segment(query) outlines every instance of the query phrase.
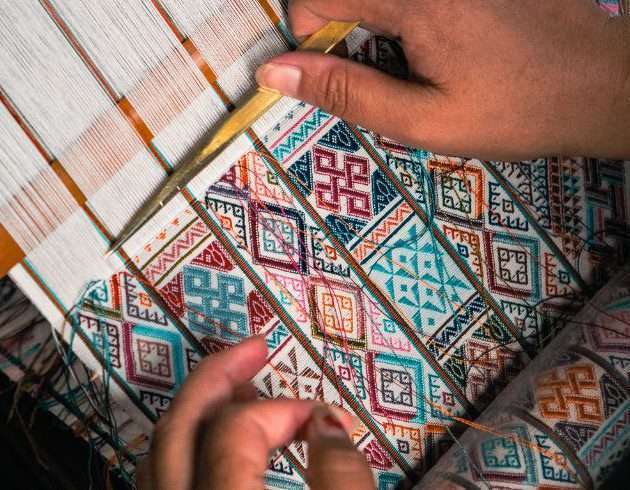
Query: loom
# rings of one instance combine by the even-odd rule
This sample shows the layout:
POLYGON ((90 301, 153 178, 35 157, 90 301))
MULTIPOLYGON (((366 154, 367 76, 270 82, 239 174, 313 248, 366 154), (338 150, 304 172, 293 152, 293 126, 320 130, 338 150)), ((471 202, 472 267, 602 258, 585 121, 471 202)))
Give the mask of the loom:
MULTIPOLYGON (((0 0, 0 276, 8 274, 50 323, 65 354, 72 350, 87 373, 73 378, 74 386, 96 381, 121 429, 113 439, 98 424, 91 429, 106 437, 104 452, 132 474, 136 455, 146 450, 151 429, 199 358, 255 333, 266 334, 272 367, 254 380, 261 396, 317 397, 346 407, 363 421, 353 438, 370 463, 379 488, 393 488, 404 479, 414 481, 438 464, 431 481, 446 474, 449 488, 477 488, 486 481, 517 488, 598 486, 630 442, 623 425, 630 411, 626 369, 629 364, 626 318, 627 279, 617 279, 608 295, 594 301, 600 315, 613 315, 612 333, 584 331, 588 346, 570 341, 575 370, 561 359, 531 369, 541 381, 520 412, 473 421, 545 346, 609 274, 605 266, 627 258, 628 163, 557 156, 528 162, 495 162, 450 158, 405 146, 296 101, 282 98, 206 167, 115 254, 104 257, 112 241, 204 135, 216 128, 255 87, 253 72, 264 60, 296 46, 287 26, 285 2, 277 0, 146 0, 140 1, 0 0), (556 386, 570 398, 563 376, 579 372, 589 377, 577 388, 595 411, 579 418, 577 402, 561 413, 546 402, 556 386), (448 448, 466 426, 482 436, 466 436, 467 457, 448 448), (276 370, 293 381, 283 384, 276 370), (333 186, 342 193, 332 199, 333 186)), ((405 75, 395 44, 358 28, 346 40, 353 59, 405 75)), ((297 443, 274 454, 267 479, 268 488, 304 488, 305 450, 297 443)), ((623 14, 623 1, 598 2, 613 14, 623 14)))

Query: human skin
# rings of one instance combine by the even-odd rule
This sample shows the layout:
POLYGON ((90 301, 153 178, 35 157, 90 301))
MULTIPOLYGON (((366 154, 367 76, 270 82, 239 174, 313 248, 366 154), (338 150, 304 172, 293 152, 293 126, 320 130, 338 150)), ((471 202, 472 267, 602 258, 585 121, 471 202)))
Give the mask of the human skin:
MULTIPOLYGON (((610 19, 587 0, 467 0, 295 0, 289 3, 290 24, 297 38, 309 35, 330 20, 360 21, 364 27, 399 40, 405 52, 413 78, 400 81, 368 67, 344 59, 312 53, 286 53, 265 64, 256 74, 260 84, 319 106, 343 118, 409 144, 445 154, 509 160, 556 154, 617 158, 630 157, 630 25, 628 19, 610 19)), ((355 450, 347 434, 354 424, 349 414, 316 402, 292 400, 257 400, 250 379, 265 365, 266 347, 263 338, 253 338, 230 350, 205 359, 189 377, 156 427, 149 457, 138 467, 139 490, 159 489, 180 490, 215 488, 263 489, 263 477, 271 451, 298 438, 309 442, 308 483, 315 490, 339 488, 354 490, 375 488, 371 473, 363 456, 355 450)))
POLYGON ((348 435, 355 425, 353 417, 343 410, 314 401, 288 400, 257 400, 255 389, 249 380, 266 364, 267 348, 263 337, 252 337, 232 349, 205 358, 189 376, 166 413, 159 420, 153 433, 150 454, 137 468, 137 487, 141 490, 264 489, 264 474, 273 450, 284 446, 297 439, 307 440, 309 465, 307 477, 310 487, 316 490, 339 488, 354 490, 368 490, 374 487, 372 474, 363 455, 356 450, 348 435))
POLYGON ((271 60, 257 71, 258 84, 313 104, 344 119, 411 145, 439 153, 488 159, 517 160, 552 155, 630 158, 630 17, 610 18, 590 0, 433 0, 293 0, 289 5, 289 20, 294 33, 298 39, 314 32, 330 20, 359 21, 366 28, 400 41, 412 75, 409 80, 398 80, 369 67, 333 56, 304 52, 285 53, 271 60))

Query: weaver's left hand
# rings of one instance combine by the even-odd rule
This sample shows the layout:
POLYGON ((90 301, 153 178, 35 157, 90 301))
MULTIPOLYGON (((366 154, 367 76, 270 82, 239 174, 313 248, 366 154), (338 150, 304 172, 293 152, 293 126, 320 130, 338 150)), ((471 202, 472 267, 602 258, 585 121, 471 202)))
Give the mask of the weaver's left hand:
POLYGON ((363 456, 356 451, 348 435, 353 425, 352 417, 341 409, 327 406, 319 402, 294 400, 256 400, 256 392, 249 380, 265 365, 267 351, 264 339, 256 336, 229 350, 204 359, 186 381, 172 403, 168 412, 160 418, 155 428, 149 457, 140 464, 137 471, 137 485, 140 490, 179 490, 224 488, 229 489, 263 489, 265 472, 272 451, 304 436, 309 444, 309 459, 308 480, 312 489, 342 488, 352 490, 374 488, 373 477, 363 456))

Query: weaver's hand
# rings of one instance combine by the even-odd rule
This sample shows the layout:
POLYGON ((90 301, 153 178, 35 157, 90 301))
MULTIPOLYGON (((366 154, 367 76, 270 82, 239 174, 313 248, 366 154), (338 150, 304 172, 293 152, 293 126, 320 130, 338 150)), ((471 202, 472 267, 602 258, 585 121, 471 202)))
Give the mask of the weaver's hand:
POLYGON ((352 21, 361 20, 364 27, 400 41, 406 55, 412 76, 411 80, 398 80, 365 66, 335 57, 312 53, 285 53, 262 66, 256 75, 260 84, 316 105, 345 119, 404 142, 440 153, 500 159, 520 159, 555 154, 612 157, 630 157, 630 22, 628 18, 609 18, 589 0, 344 0, 292 0, 289 4, 289 17, 294 34, 299 38, 315 31, 329 20, 352 21))
POLYGON ((316 402, 289 400, 256 401, 254 387, 248 382, 264 365, 267 351, 264 339, 259 337, 247 340, 231 350, 206 358, 188 378, 165 415, 158 422, 154 432, 150 455, 137 469, 137 485, 140 490, 264 489, 263 478, 272 450, 287 444, 296 438, 305 437, 309 444, 309 456, 308 481, 312 488, 318 490, 339 488, 357 490, 374 488, 373 477, 363 456, 356 451, 347 434, 353 424, 352 417, 345 411, 316 402))

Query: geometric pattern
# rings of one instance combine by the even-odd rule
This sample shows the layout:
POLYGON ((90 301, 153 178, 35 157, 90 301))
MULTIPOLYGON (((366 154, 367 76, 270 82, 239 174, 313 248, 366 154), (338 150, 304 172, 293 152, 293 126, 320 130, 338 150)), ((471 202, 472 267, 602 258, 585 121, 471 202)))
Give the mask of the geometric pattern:
POLYGON ((596 377, 594 367, 588 364, 574 364, 568 367, 560 367, 547 372, 536 380, 536 400, 540 407, 541 416, 546 419, 574 420, 585 423, 598 424, 602 422, 603 416, 602 402, 598 390, 599 386, 596 377))
POLYGON ((502 426, 501 436, 485 438, 479 445, 478 452, 471 453, 471 466, 474 461, 473 472, 474 481, 482 482, 487 480, 504 483, 517 483, 521 485, 532 484, 536 482, 536 474, 534 470, 534 459, 533 452, 525 443, 528 439, 527 428, 518 425, 512 426, 502 426))
POLYGON ((206 334, 216 334, 223 338, 236 340, 248 333, 247 318, 245 311, 245 292, 243 280, 237 276, 227 274, 219 272, 214 273, 198 267, 184 266, 183 271, 184 292, 191 300, 186 303, 189 323, 190 328, 206 334))
POLYGON ((366 348, 365 309, 358 288, 333 281, 325 281, 313 279, 309 291, 309 298, 310 312, 313 324, 312 333, 317 338, 329 340, 342 346, 349 345, 359 348, 366 348))
POLYGON ((164 332, 148 326, 126 323, 122 324, 123 338, 123 344, 126 356, 127 379, 134 384, 150 388, 155 387, 171 389, 181 384, 184 377, 184 367, 181 352, 181 340, 178 335, 168 332, 164 332))
POLYGON ((373 413, 389 418, 406 421, 421 422, 425 421, 422 370, 422 366, 417 361, 399 356, 395 356, 383 353, 378 354, 368 353, 367 360, 368 382, 371 405, 373 413))
POLYGON ((428 167, 433 179, 433 201, 436 214, 443 217, 447 220, 469 225, 480 225, 483 219, 484 183, 484 175, 480 167, 468 165, 459 165, 455 162, 430 161, 428 167))
MULTIPOLYGON (((591 329, 572 324, 571 312, 605 281, 607 270, 628 258, 628 170, 622 162, 559 156, 514 163, 444 156, 406 146, 302 103, 296 103, 264 134, 255 134, 258 123, 218 158, 232 166, 213 182, 196 181, 179 196, 184 209, 156 224, 154 237, 135 236, 138 251, 111 277, 93 282, 71 310, 60 304, 83 353, 99 361, 112 392, 146 422, 156 422, 203 356, 221 351, 254 334, 265 335, 269 360, 254 380, 259 397, 316 399, 342 406, 359 419, 352 440, 371 466, 378 488, 406 487, 437 464, 436 473, 458 488, 568 488, 596 486, 630 445, 628 375, 630 371, 628 283, 607 300, 606 319, 585 318, 591 329), (579 336, 545 348, 567 323, 579 336), (511 390, 510 403, 487 408, 511 390), (526 378, 516 376, 529 364, 536 371, 526 378)), ((298 441, 276 452, 265 474, 265 484, 271 488, 306 488, 306 447, 298 441)), ((376 36, 355 49, 354 58, 403 79, 410 75, 399 44, 376 36)), ((163 144, 181 129, 178 115, 182 107, 159 111, 144 153, 130 153, 175 162, 180 152, 163 144)), ((116 92, 116 99, 157 100, 171 92, 160 84, 142 95, 116 92)), ((181 118, 205 133, 214 117, 194 111, 181 118)), ((79 66, 91 70, 101 64, 90 59, 94 50, 77 50, 79 44, 67 48, 84 60, 79 66)), ((210 86, 198 78, 194 88, 213 90, 235 77, 214 77, 210 86)), ((102 232, 101 214, 120 219, 120 208, 89 214, 102 232)), ((177 42, 165 14, 153 19, 177 42)), ((117 153, 82 148, 87 139, 81 136, 77 148, 89 155, 117 153)), ((246 69, 271 51, 252 50, 246 69)), ((277 23, 276 10, 261 0, 263 14, 277 23)), ((610 13, 619 13, 620 1, 606 0, 610 13)), ((60 18, 43 15, 56 34, 60 18)), ((61 303, 53 287, 46 284, 50 300, 61 303)), ((16 98, 15 120, 26 113, 16 98)), ((62 160, 80 155, 69 146, 62 160)), ((120 148, 137 148, 124 139, 120 148)), ((156 8, 147 2, 144 15, 156 8)), ((74 30, 62 28, 69 40, 74 30)), ((31 131, 29 120, 19 130, 31 131)), ((133 115, 140 123, 145 111, 133 115)))
POLYGON ((253 253, 255 260, 259 263, 286 270, 292 271, 296 268, 303 273, 307 272, 306 250, 304 220, 300 213, 288 208, 283 208, 269 203, 251 202, 251 208, 250 221, 253 253))
POLYGON ((604 482, 613 466, 620 463, 630 450, 630 386, 624 373, 602 356, 626 349, 625 342, 615 343, 627 328, 625 320, 630 309, 630 274, 626 271, 596 299, 592 307, 576 319, 577 328, 562 332, 547 349, 544 361, 532 363, 519 378, 520 382, 510 391, 500 394, 478 422, 489 435, 481 433, 468 433, 462 438, 459 455, 446 454, 422 483, 436 485, 436 478, 503 488, 593 488, 604 482), (584 339, 597 339, 585 345, 584 339), (608 337, 612 342, 603 342, 608 337), (518 435, 513 434, 518 426, 518 435))
POLYGON ((507 296, 520 297, 535 302, 540 298, 540 281, 538 269, 538 265, 540 258, 538 241, 528 238, 514 238, 513 234, 491 233, 484 234, 486 250, 488 261, 488 278, 491 289, 503 293, 507 296))
MULTIPOLYGON (((626 250, 606 227, 607 219, 619 224, 619 207, 624 204, 625 172, 614 172, 602 162, 552 159, 512 163, 446 157, 411 148, 352 125, 304 103, 299 103, 253 145, 245 138, 228 171, 196 196, 196 201, 167 223, 131 260, 128 268, 91 287, 73 311, 77 331, 99 357, 129 401, 154 422, 166 408, 186 377, 206 353, 220 351, 253 334, 264 335, 268 348, 268 363, 254 379, 259 396, 323 400, 344 407, 360 420, 352 441, 365 456, 380 488, 393 488, 449 461, 445 476, 475 486, 568 488, 591 478, 584 461, 604 469, 623 444, 627 389, 621 374, 630 370, 628 344, 619 333, 584 335, 583 352, 576 349, 529 380, 523 402, 478 423, 472 422, 565 324, 567 307, 594 286, 602 261, 596 246, 626 250), (448 450, 464 426, 474 425, 467 433, 484 435, 468 446, 468 435, 460 441, 467 451, 448 450), (614 188, 615 203, 601 199, 614 188)), ((303 444, 295 442, 277 453, 264 478, 269 488, 304 488, 307 463, 303 444)), ((357 57, 402 72, 402 65, 383 59, 399 52, 380 37, 361 46, 357 57)))

